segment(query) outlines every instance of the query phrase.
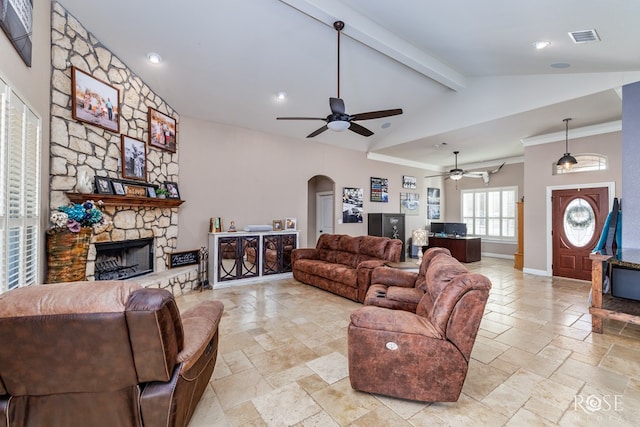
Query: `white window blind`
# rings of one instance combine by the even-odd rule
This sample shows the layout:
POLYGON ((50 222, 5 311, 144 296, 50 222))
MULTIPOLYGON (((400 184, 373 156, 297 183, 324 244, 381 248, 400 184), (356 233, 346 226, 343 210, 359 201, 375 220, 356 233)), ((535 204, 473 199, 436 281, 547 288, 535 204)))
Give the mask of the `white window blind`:
POLYGON ((0 78, 0 254, 2 255, 0 269, 0 292, 18 287, 36 283, 38 279, 38 250, 40 234, 40 146, 41 122, 39 118, 11 89, 4 81, 0 78))
POLYGON ((467 190, 463 190, 461 196, 463 222, 467 223, 467 235, 480 236, 490 240, 515 241, 516 227, 516 209, 517 187, 498 188, 467 190))

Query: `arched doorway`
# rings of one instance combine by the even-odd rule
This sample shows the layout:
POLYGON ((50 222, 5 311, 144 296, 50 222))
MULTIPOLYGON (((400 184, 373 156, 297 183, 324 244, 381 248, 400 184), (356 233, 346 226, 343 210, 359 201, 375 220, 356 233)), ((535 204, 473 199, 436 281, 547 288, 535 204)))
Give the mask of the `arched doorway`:
POLYGON ((309 179, 308 184, 308 226, 307 233, 308 239, 307 246, 314 246, 321 233, 333 233, 335 226, 335 182, 329 177, 322 175, 317 175, 309 179))

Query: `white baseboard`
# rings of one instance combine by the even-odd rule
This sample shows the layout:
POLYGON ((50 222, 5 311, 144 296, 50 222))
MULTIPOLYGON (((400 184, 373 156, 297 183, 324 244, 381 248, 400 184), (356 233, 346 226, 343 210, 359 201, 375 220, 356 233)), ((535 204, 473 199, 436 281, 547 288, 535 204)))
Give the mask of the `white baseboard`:
POLYGON ((513 260, 515 256, 511 255, 501 254, 494 253, 490 253, 482 252, 481 255, 483 257, 489 257, 505 259, 509 259, 513 260))
POLYGON ((548 271, 544 270, 532 269, 528 268, 524 268, 523 271, 525 273, 541 276, 547 276, 547 277, 551 276, 548 271))

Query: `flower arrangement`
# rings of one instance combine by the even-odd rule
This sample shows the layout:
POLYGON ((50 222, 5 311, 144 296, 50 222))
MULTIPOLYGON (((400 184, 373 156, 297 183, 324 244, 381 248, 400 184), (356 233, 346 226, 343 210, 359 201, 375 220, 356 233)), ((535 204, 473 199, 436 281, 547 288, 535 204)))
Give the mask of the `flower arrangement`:
POLYGON ((52 231, 61 231, 68 230, 77 234, 84 227, 94 227, 104 224, 105 220, 102 213, 103 201, 94 202, 90 200, 80 204, 69 203, 69 205, 58 207, 57 211, 52 212, 50 219, 53 225, 52 231))

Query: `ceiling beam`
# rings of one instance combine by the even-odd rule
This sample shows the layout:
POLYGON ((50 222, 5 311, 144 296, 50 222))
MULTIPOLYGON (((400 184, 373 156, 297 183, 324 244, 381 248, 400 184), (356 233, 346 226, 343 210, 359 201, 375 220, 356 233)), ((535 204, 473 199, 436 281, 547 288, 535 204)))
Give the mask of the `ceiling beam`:
MULTIPOLYGON (((614 121, 578 128, 570 129, 569 132, 570 139, 580 138, 615 132, 622 131, 622 121, 614 121)), ((521 139, 522 143, 525 147, 561 141, 565 140, 567 131, 563 130, 563 131, 530 137, 521 139)))
POLYGON ((333 23, 337 20, 345 21, 345 27, 342 33, 363 44, 389 57, 452 90, 459 91, 466 87, 466 79, 463 75, 426 52, 405 41, 399 37, 350 8, 334 0, 280 0, 280 1, 305 14, 333 28, 333 23))

